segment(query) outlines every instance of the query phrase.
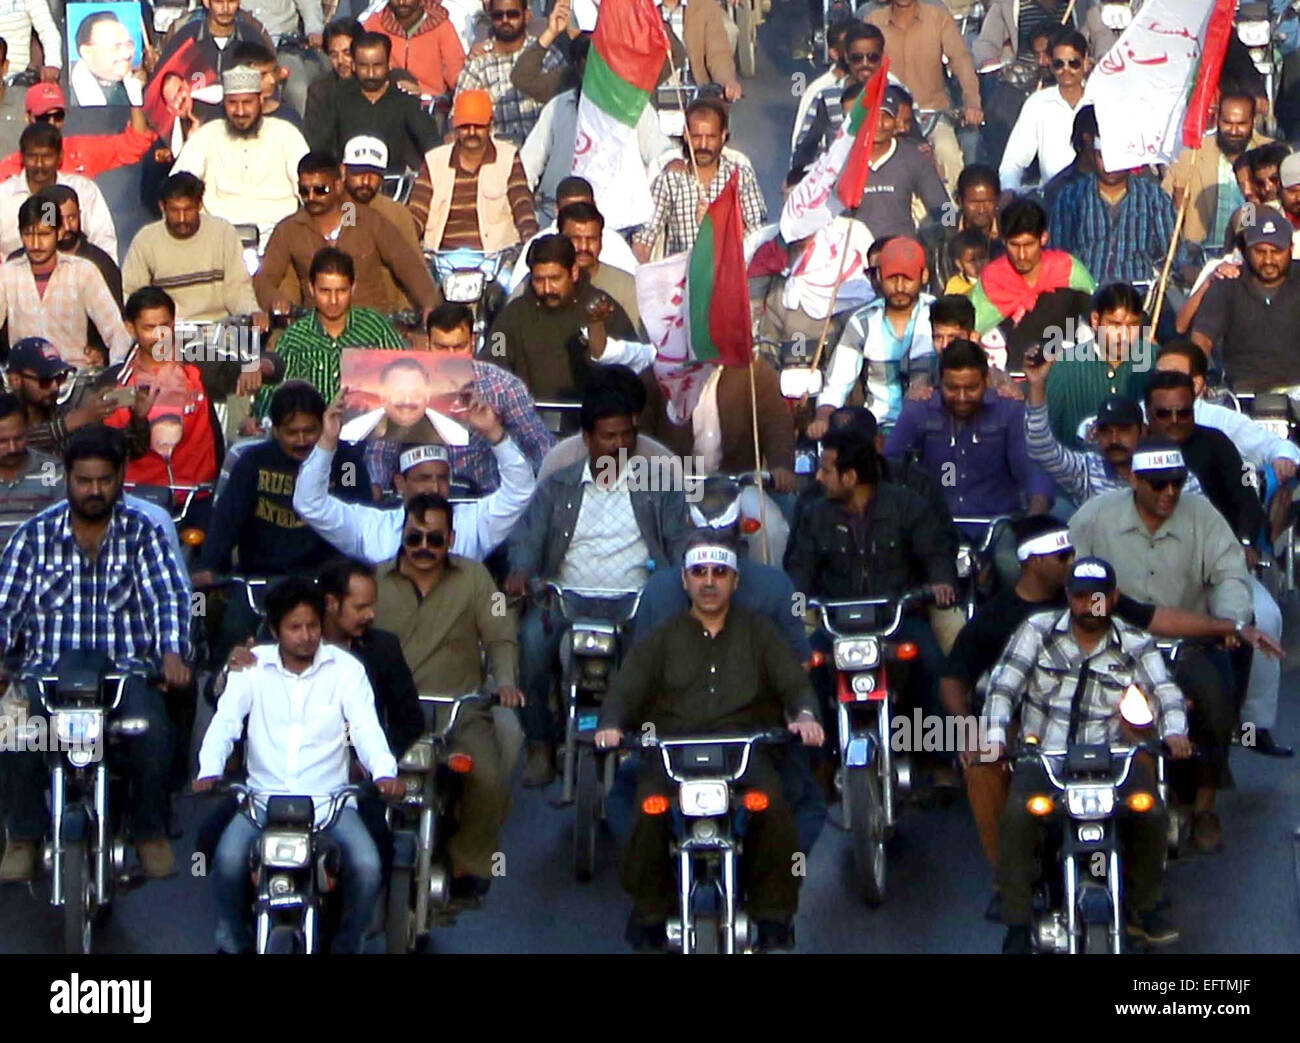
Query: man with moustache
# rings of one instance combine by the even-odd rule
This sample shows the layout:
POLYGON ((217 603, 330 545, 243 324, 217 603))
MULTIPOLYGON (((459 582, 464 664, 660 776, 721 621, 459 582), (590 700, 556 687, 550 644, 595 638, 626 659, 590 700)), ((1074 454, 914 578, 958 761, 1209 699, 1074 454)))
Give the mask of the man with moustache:
POLYGON ((417 251, 421 249, 420 232, 413 216, 407 207, 381 191, 385 174, 389 166, 389 152, 387 144, 379 138, 363 134, 348 139, 343 148, 344 186, 348 199, 358 205, 369 207, 392 224, 403 241, 417 251))
MULTIPOLYGON (((465 64, 463 46, 447 10, 439 0, 388 0, 387 4, 364 22, 365 36, 383 36, 394 58, 393 65, 407 70, 418 80, 420 93, 435 96, 449 92, 456 85, 465 64)), ((354 38, 354 63, 357 58, 354 38)), ((358 65, 357 76, 363 75, 358 65)))
MULTIPOLYGON (((1161 654, 1147 633, 1113 616, 1119 600, 1115 568, 1099 557, 1084 557, 1075 562, 1066 581, 1069 609, 1037 613, 1020 625, 992 674, 984 715, 990 762, 1001 758, 1009 726, 1018 716, 1022 738, 1037 740, 1046 749, 1062 749, 1077 743, 1112 744, 1121 741, 1120 702, 1129 684, 1137 684, 1152 705, 1157 733, 1178 760, 1191 755, 1184 695, 1169 676, 1161 654)), ((1007 933, 1001 950, 1008 954, 1031 953, 1032 891, 1040 871, 1039 841, 1043 823, 1026 809, 1029 796, 1051 787, 1040 764, 1016 771, 999 825, 998 881, 1007 933)), ((1119 824, 1129 854, 1125 860, 1128 933, 1156 946, 1177 941, 1179 934, 1158 911, 1168 819, 1163 805, 1145 814, 1121 817, 1119 824)), ((1117 797, 1122 800, 1135 791, 1156 795, 1156 780, 1148 763, 1135 759, 1117 797)))

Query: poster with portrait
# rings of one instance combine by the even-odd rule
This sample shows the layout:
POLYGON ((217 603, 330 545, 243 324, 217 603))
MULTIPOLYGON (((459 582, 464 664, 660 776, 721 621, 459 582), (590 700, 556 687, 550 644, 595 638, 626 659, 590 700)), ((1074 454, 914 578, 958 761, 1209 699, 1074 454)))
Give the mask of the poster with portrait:
POLYGON ((143 105, 145 116, 164 141, 170 144, 174 152, 178 152, 184 138, 198 123, 193 105, 197 101, 220 102, 223 91, 216 73, 191 39, 185 41, 157 67, 144 92, 143 105))
POLYGON ((82 107, 125 106, 142 104, 143 85, 135 73, 141 64, 144 52, 144 31, 140 4, 136 2, 105 2, 101 3, 68 3, 65 10, 65 38, 67 42, 69 74, 69 91, 73 105, 82 107))
POLYGON ((340 358, 341 386, 344 390, 344 426, 340 437, 352 442, 383 438, 403 444, 437 441, 450 446, 465 446, 469 440, 469 431, 463 421, 472 394, 474 375, 472 359, 426 350, 343 349, 340 358))

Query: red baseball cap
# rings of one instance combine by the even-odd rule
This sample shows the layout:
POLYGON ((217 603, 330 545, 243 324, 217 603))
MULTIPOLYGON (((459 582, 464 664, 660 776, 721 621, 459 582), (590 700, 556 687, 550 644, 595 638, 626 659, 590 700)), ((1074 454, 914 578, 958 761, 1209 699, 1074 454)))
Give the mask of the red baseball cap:
POLYGON ((26 96, 26 112, 34 117, 38 117, 56 110, 67 110, 65 94, 57 83, 38 83, 28 88, 26 96))
POLYGON ((879 276, 883 279, 901 273, 911 279, 920 279, 927 266, 927 255, 921 244, 916 240, 905 237, 892 238, 882 249, 878 261, 879 276))

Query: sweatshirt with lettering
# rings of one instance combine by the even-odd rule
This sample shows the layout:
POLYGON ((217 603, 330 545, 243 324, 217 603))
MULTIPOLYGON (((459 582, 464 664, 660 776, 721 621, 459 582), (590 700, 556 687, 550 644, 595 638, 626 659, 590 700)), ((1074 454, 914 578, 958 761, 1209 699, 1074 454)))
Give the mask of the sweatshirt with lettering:
MULTIPOLYGON (((232 550, 238 550, 237 572, 246 575, 278 576, 313 572, 337 556, 332 547, 305 524, 291 506, 300 462, 283 451, 274 437, 241 453, 214 506, 201 559, 201 569, 223 572, 230 570, 232 550)), ((371 503, 372 493, 363 455, 357 446, 342 442, 334 457, 329 491, 345 501, 371 503)))

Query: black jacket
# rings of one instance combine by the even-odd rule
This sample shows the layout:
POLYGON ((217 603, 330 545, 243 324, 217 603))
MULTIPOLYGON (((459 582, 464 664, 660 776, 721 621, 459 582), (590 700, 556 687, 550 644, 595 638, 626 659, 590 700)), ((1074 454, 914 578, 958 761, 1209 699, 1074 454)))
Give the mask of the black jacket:
POLYGON ((923 583, 956 584, 955 548, 949 530, 923 498, 908 488, 886 482, 877 486, 866 515, 867 536, 863 547, 856 543, 848 509, 823 497, 812 504, 803 513, 786 559, 787 569, 797 589, 808 596, 832 598, 893 597, 923 583))
POLYGON ((344 146, 352 137, 363 134, 379 137, 387 145, 389 154, 388 173, 399 173, 406 169, 419 170, 427 152, 442 144, 433 119, 422 109, 419 98, 391 84, 376 103, 365 98, 357 79, 339 80, 320 101, 320 108, 313 108, 306 135, 313 148, 341 157, 344 146))
POLYGON ((362 662, 376 698, 376 707, 392 752, 398 759, 424 731, 424 720, 414 679, 404 657, 398 637, 390 632, 372 627, 348 649, 362 662))
POLYGON ((1196 475, 1206 496, 1225 518, 1238 538, 1257 546, 1267 520, 1258 492, 1245 480, 1248 472, 1240 454, 1230 438, 1220 430, 1197 424, 1189 440, 1179 447, 1190 470, 1196 475))

